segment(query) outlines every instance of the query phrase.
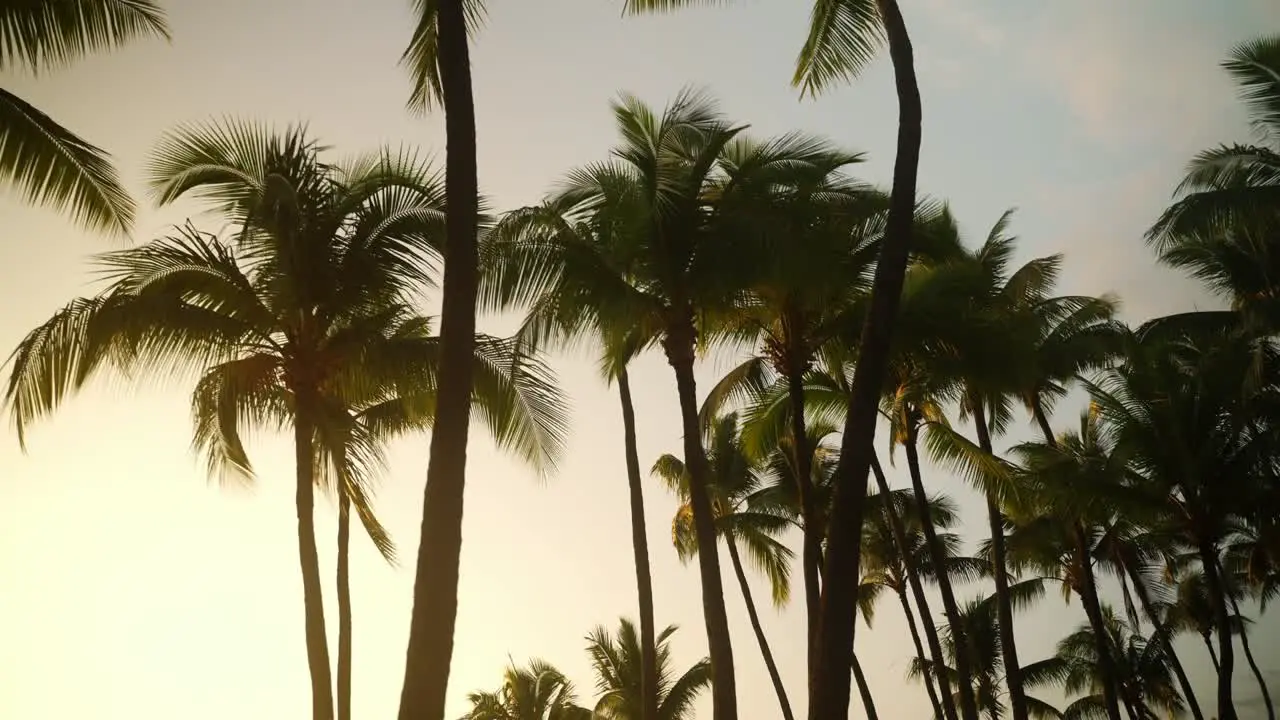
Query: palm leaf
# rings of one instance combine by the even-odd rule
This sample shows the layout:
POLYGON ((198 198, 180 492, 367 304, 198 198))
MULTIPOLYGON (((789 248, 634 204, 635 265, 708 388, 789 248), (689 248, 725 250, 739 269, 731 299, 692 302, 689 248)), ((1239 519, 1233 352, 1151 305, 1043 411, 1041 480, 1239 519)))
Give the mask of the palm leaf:
POLYGON ((815 0, 811 16, 809 34, 797 59, 797 66, 792 82, 804 94, 815 95, 825 90, 834 82, 853 79, 868 65, 884 42, 884 31, 877 0, 815 0))
POLYGON ((35 73, 44 68, 59 67, 92 53, 115 48, 143 36, 170 37, 163 9, 152 0, 8 0, 0 8, 0 70, 12 71, 20 65, 35 73))
MULTIPOLYGON (((439 0, 413 0, 413 12, 416 19, 416 24, 410 43, 400 58, 400 64, 409 71, 413 84, 408 106, 413 111, 426 112, 442 101, 442 90, 439 63, 438 6, 439 0)), ((486 9, 483 0, 460 0, 469 38, 473 36, 483 24, 486 16, 486 9)))

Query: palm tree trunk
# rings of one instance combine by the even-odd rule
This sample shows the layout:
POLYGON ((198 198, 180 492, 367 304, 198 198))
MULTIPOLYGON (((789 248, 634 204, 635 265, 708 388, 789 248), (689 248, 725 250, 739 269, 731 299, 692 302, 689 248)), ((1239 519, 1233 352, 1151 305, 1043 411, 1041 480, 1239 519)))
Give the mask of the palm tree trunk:
POLYGON ((757 611, 735 541, 731 535, 725 535, 726 544, 733 568, 743 596, 749 619, 781 708, 783 720, 794 720, 794 715, 771 650, 759 619, 757 611))
MULTIPOLYGON (((1099 660, 1099 669, 1103 677, 1103 689, 1104 703, 1110 720, 1120 720, 1120 711, 1117 693, 1117 674, 1098 595, 1089 542, 1085 527, 1078 521, 1074 523, 1073 532, 1076 545, 1076 559, 1081 572, 1082 586, 1081 598, 1094 633, 1095 647, 1099 660)), ((1037 396, 1032 403, 1033 415, 1041 429, 1048 447, 1057 447, 1057 442, 1042 405, 1037 396)))
POLYGON ((628 480, 633 551, 637 585, 640 620, 642 720, 658 720, 658 683, 655 638, 654 604, 651 571, 649 563, 642 483, 637 446, 636 422, 626 367, 618 371, 617 380, 622 409, 625 459, 628 480))
POLYGON ((807 633, 807 677, 812 678, 817 634, 817 624, 821 611, 821 587, 820 583, 822 546, 824 530, 817 517, 812 480, 812 467, 813 453, 809 446, 806 424, 803 373, 802 369, 791 369, 787 374, 788 391, 791 408, 791 430, 796 473, 797 491, 800 506, 802 525, 802 566, 805 590, 807 633))
POLYGON ((295 417, 296 506, 298 525, 299 553, 303 585, 306 642, 312 694, 312 711, 314 720, 332 720, 334 716, 331 674, 323 607, 323 595, 314 525, 314 486, 315 480, 314 427, 307 404, 299 401, 295 417))
POLYGON ((1275 713, 1269 689, 1252 653, 1244 620, 1234 594, 1226 593, 1236 618, 1240 625, 1240 637, 1243 653, 1258 683, 1267 712, 1269 720, 1275 720, 1275 713))
POLYGON ((339 491, 338 545, 337 554, 337 598, 339 627, 337 669, 337 720, 351 720, 352 638, 352 619, 349 574, 350 502, 346 491, 339 491))
MULTIPOLYGON (((923 587, 917 574, 906 561, 909 547, 902 521, 891 502, 885 502, 885 509, 897 549, 904 562, 907 579, 921 616, 930 650, 930 657, 938 668, 944 666, 945 660, 923 587)), ((937 676, 938 690, 935 694, 934 679, 926 673, 925 680, 926 688, 935 709, 935 717, 958 720, 949 681, 942 673, 937 676)), ((899 594, 918 655, 922 658, 926 657, 920 641, 919 634, 905 592, 900 590, 899 594)), ((882 467, 873 452, 871 468, 880 494, 886 499, 892 496, 882 467)))
POLYGON ((869 311, 862 331, 849 408, 846 417, 840 457, 834 479, 834 491, 822 579, 824 583, 810 688, 810 720, 837 720, 848 716, 850 689, 849 668, 851 664, 861 546, 861 534, 870 458, 892 335, 910 251, 921 136, 921 105, 910 39, 896 0, 877 0, 894 69, 899 108, 899 122, 892 193, 885 234, 875 272, 869 311))
POLYGON ((1151 623, 1178 679, 1181 691, 1194 720, 1205 720, 1193 688, 1171 640, 1170 634, 1165 627, 1152 603, 1144 582, 1135 567, 1124 563, 1124 568, 1129 576, 1144 612, 1151 623))
POLYGON ((1233 635, 1223 582, 1218 572, 1218 556, 1215 546, 1207 542, 1202 542, 1199 551, 1209 596, 1214 605, 1216 625, 1219 640, 1218 675, 1217 697, 1218 701, 1218 720, 1238 720, 1233 700, 1232 679, 1234 664, 1233 635))
MULTIPOLYGON (((1002 657, 1005 669, 1005 680, 1008 687, 1010 708, 1014 720, 1029 720, 1025 695, 1022 684, 1022 675, 1017 653, 1015 631, 1007 565, 1007 557, 1003 515, 995 496, 989 493, 986 499, 991 540, 992 567, 996 594, 1002 657)), ((971 398, 975 425, 980 449, 989 454, 994 454, 982 400, 974 393, 971 398)))
POLYGON ((955 660, 961 717, 965 720, 978 720, 979 716, 973 684, 974 677, 963 623, 946 568, 946 555, 932 522, 923 520, 930 517, 930 506, 921 475, 917 443, 918 428, 912 418, 904 445, 918 512, 922 519, 921 525, 935 573, 944 607, 944 612, 951 630, 956 649, 955 660))
POLYGON ((873 697, 857 656, 856 649, 852 654, 851 668, 862 702, 866 720, 878 720, 878 716, 873 697))
POLYGON ((704 617, 707 634, 712 678, 713 720, 737 720, 735 672, 717 549, 717 535, 709 491, 709 469, 701 439, 695 381, 693 370, 695 337, 691 319, 668 328, 667 355, 676 377, 682 424, 685 463, 689 473, 690 503, 697 542, 704 617))
POLYGON ((464 0, 437 0, 438 60, 446 125, 446 252, 442 296, 437 405, 432 432, 414 588, 414 597, 398 720, 440 720, 444 716, 458 604, 457 600, 475 332, 475 309, 478 274, 477 237, 478 191, 475 121, 464 0))
POLYGON ((1216 674, 1221 670, 1218 656, 1211 640, 1211 636, 1207 633, 1202 633, 1202 639, 1210 656, 1212 665, 1216 674))

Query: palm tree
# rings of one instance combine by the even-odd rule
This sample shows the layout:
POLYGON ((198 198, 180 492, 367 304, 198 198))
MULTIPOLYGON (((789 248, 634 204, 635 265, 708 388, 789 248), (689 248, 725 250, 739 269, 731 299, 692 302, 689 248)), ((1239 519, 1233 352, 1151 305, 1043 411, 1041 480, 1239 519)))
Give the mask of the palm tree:
MULTIPOLYGON (((15 95, 0 88, 0 180, 15 186, 28 202, 47 205, 69 214, 75 221, 92 229, 127 235, 134 219, 134 205, 105 152, 15 95)), ((0 54, 0 70, 36 72, 66 66, 91 53, 111 49, 145 36, 170 37, 163 10, 152 0, 65 0, 58 2, 7 2, 0 5, 0 26, 5 28, 4 50, 0 54)))
POLYGON ((558 670, 545 661, 534 659, 524 668, 510 666, 505 670, 502 688, 493 692, 472 692, 466 697, 472 709, 459 720, 592 720, 593 712, 579 705, 573 684, 558 670))
POLYGON ((1058 645, 1057 656, 1064 664, 1062 683, 1067 694, 1089 693, 1071 702, 1062 715, 1069 719, 1095 717, 1109 703, 1104 696, 1110 686, 1117 689, 1131 720, 1153 720, 1180 715, 1185 705, 1175 686, 1164 643, 1142 636, 1123 622, 1109 606, 1102 608, 1102 639, 1097 638, 1098 630, 1091 621, 1061 640, 1058 645), (1110 658, 1107 669, 1103 668, 1099 653, 1104 647, 1110 658))
POLYGON ((318 145, 296 126, 278 134, 255 124, 230 121, 185 127, 168 136, 154 154, 149 167, 150 185, 162 204, 190 194, 210 201, 236 228, 226 241, 189 227, 138 247, 100 255, 96 261, 110 284, 99 294, 71 302, 23 340, 15 352, 7 394, 21 439, 29 422, 51 411, 104 367, 169 376, 174 371, 199 373, 193 396, 196 447, 208 454, 211 473, 251 476, 252 468, 238 433, 247 424, 294 431, 299 548, 314 717, 333 718, 332 690, 313 517, 318 450, 338 447, 331 441, 350 420, 342 410, 347 399, 408 385, 434 371, 438 357, 399 329, 421 323, 409 308, 419 300, 430 278, 428 263, 437 252, 442 197, 435 173, 409 152, 380 151, 340 167, 322 162, 318 145))
POLYGON ((444 712, 455 630, 472 377, 478 274, 477 244, 479 199, 475 113, 468 44, 469 23, 473 28, 484 14, 481 0, 413 0, 417 24, 410 44, 402 58, 416 82, 410 104, 424 109, 437 99, 445 111, 447 148, 445 190, 451 199, 446 210, 445 268, 442 288, 440 387, 430 448, 408 642, 399 714, 400 720, 439 720, 444 712))
MULTIPOLYGON (((859 345, 860 360, 856 372, 856 391, 845 426, 830 526, 839 531, 829 538, 823 573, 828 582, 824 587, 817 646, 810 675, 810 717, 816 720, 847 717, 850 688, 847 667, 851 664, 858 581, 844 569, 859 566, 860 534, 879 398, 887 365, 893 325, 912 241, 912 228, 921 138, 921 104, 910 39, 897 0, 837 0, 815 3, 808 37, 799 55, 793 84, 814 95, 835 82, 856 76, 870 61, 884 40, 893 63, 899 111, 899 123, 891 200, 885 235, 872 285, 872 304, 859 345)), ((708 2, 696 0, 625 0, 624 11, 639 12, 668 10, 708 2)), ((730 720, 735 714, 717 715, 717 720, 730 720)))
MULTIPOLYGON (((932 580, 937 574, 921 527, 923 522, 916 508, 913 490, 886 491, 882 490, 875 498, 881 512, 869 514, 864 521, 861 585, 874 585, 890 591, 898 598, 903 610, 917 655, 937 661, 931 654, 926 654, 908 596, 913 580, 932 580)), ((954 533, 947 532, 936 535, 947 552, 947 575, 962 581, 975 579, 985 572, 985 563, 960 554, 961 538, 954 533)), ((938 529, 949 529, 958 522, 958 512, 954 503, 946 496, 936 495, 928 501, 930 522, 938 529)), ((954 717, 955 707, 951 697, 950 683, 946 682, 940 693, 934 688, 936 678, 929 676, 924 680, 936 718, 954 717)), ((921 611, 923 622, 932 625, 926 605, 921 611)))
MULTIPOLYGON (((597 679, 597 689, 601 694, 594 711, 598 720, 641 720, 650 701, 642 696, 644 689, 642 649, 635 625, 623 617, 616 635, 599 626, 588 635, 588 650, 597 679)), ((669 640, 677 628, 673 624, 657 635, 657 694, 652 705, 656 706, 658 720, 692 720, 693 703, 699 694, 711 685, 710 662, 704 658, 676 678, 673 673, 669 640)))
POLYGON ((1222 65, 1236 82, 1257 135, 1258 144, 1226 144, 1200 153, 1193 159, 1176 193, 1181 198, 1165 211, 1146 236, 1159 253, 1161 261, 1185 270, 1232 298, 1237 309, 1242 310, 1263 330, 1274 331, 1280 321, 1274 281, 1277 261, 1268 249, 1280 227, 1276 201, 1280 190, 1280 35, 1269 35, 1238 45, 1222 65))
MULTIPOLYGON (((705 436, 706 452, 711 478, 708 490, 719 538, 723 538, 746 605, 749 618, 777 696, 783 717, 792 720, 793 716, 788 698, 758 615, 743 565, 740 548, 745 550, 755 565, 769 578, 774 605, 782 606, 790 596, 790 563, 794 553, 776 538, 791 526, 790 509, 777 503, 772 487, 763 485, 742 445, 736 413, 729 413, 713 422, 705 436)), ((682 562, 705 553, 706 547, 695 529, 690 473, 686 464, 674 455, 664 454, 655 461, 652 472, 677 494, 682 502, 672 522, 672 538, 682 562)))
MULTIPOLYGON (((391 540, 369 511, 365 485, 384 465, 383 446, 394 437, 431 430, 437 394, 437 373, 429 372, 409 386, 390 388, 357 388, 374 394, 358 398, 343 398, 345 406, 335 412, 333 437, 325 437, 325 447, 336 446, 337 450, 323 452, 334 475, 331 484, 339 489, 337 576, 339 623, 337 674, 337 719, 348 720, 351 716, 352 625, 349 574, 350 513, 353 504, 372 541, 389 561, 395 560, 391 540), (344 424, 340 422, 344 414, 350 419, 344 424)), ((529 356, 519 342, 480 335, 475 345, 473 401, 500 447, 513 451, 542 475, 552 470, 563 448, 565 430, 563 407, 550 372, 534 357, 529 356)), ((430 334, 430 325, 425 318, 414 318, 394 329, 392 337, 403 349, 439 360, 439 338, 430 334)))

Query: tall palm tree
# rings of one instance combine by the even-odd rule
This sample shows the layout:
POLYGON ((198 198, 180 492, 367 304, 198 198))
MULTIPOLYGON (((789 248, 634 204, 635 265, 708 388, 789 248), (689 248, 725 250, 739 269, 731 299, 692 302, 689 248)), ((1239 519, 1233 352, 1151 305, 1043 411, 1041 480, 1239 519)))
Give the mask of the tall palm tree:
MULTIPOLYGON (((43 204, 67 213, 77 222, 92 229, 125 235, 131 228, 135 208, 107 154, 17 96, 0 87, 0 180, 16 187, 28 202, 43 204)), ((112 49, 145 36, 170 38, 163 10, 152 0, 64 0, 57 2, 6 2, 0 5, 0 27, 4 27, 4 49, 0 53, 0 70, 36 73, 65 66, 93 52, 112 49)))
MULTIPOLYGON (((622 618, 616 635, 599 626, 588 635, 588 650, 596 677, 597 690, 602 694, 594 709, 595 717, 601 720, 640 720, 650 702, 641 695, 645 692, 641 642, 634 625, 630 620, 622 618)), ((659 720, 692 720, 693 704, 699 694, 708 688, 711 682, 709 660, 703 659, 678 676, 674 676, 669 640, 676 630, 676 626, 669 626, 657 635, 657 695, 654 700, 659 720)))
MULTIPOLYGON (((846 423, 832 511, 831 527, 838 531, 829 538, 823 576, 836 581, 824 587, 818 638, 810 680, 810 717, 816 720, 847 717, 850 686, 846 668, 852 663, 852 643, 857 601, 857 579, 845 569, 858 566, 861 520, 863 516, 878 403, 889 354, 893 325, 912 241, 912 228, 921 138, 921 104, 910 37, 896 0, 823 0, 814 4, 808 37, 798 57, 793 84, 814 95, 838 81, 855 77, 870 61, 885 41, 893 64, 899 116, 893 184, 885 241, 881 248, 872 286, 872 305, 860 341, 855 394, 846 423)), ((624 11, 645 12, 668 10, 695 4, 705 4, 708 0, 625 0, 624 11)), ((729 720, 731 714, 716 719, 729 720)))
POLYGON ((492 692, 472 692, 466 697, 472 708, 458 720, 592 720, 593 712, 579 705, 574 686, 561 672, 545 661, 534 659, 524 668, 510 666, 505 670, 502 688, 492 692))
MULTIPOLYGON (((351 716, 352 629, 349 571, 350 515, 353 505, 372 541, 389 561, 395 560, 390 538, 369 511, 365 485, 384 466, 383 447, 394 437, 431 430, 438 391, 435 367, 410 386, 390 388, 356 388, 364 396, 343 398, 343 407, 335 409, 333 428, 325 437, 323 469, 332 468, 339 501, 337 572, 339 624, 337 671, 337 720, 348 720, 351 716)), ((475 346, 473 400, 499 447, 512 451, 542 474, 552 471, 562 451, 566 427, 562 405, 551 374, 535 357, 529 356, 519 342, 480 335, 475 346)), ((404 348, 439 360, 439 338, 430 334, 430 325, 425 318, 414 318, 395 329, 392 338, 404 348)))
POLYGON ((1183 699, 1178 693, 1165 650, 1165 644, 1140 635, 1115 614, 1111 608, 1104 606, 1100 612, 1103 618, 1101 639, 1095 636, 1100 632, 1090 621, 1058 643, 1057 656, 1064 664, 1062 683, 1067 694, 1088 693, 1070 703, 1063 713, 1067 719, 1094 717, 1109 704, 1104 696, 1108 687, 1116 688, 1124 703, 1128 716, 1133 720, 1153 720, 1180 715, 1185 706, 1183 699), (1108 669, 1103 669, 1099 653, 1103 647, 1111 658, 1108 669))
POLYGON ((211 473, 251 475, 252 468, 238 433, 243 424, 293 430, 299 553, 303 582, 306 633, 314 718, 333 718, 331 681, 313 517, 318 450, 335 446, 324 439, 347 422, 345 399, 415 382, 434 370, 437 358, 398 330, 420 323, 411 309, 429 284, 429 261, 437 255, 442 196, 435 172, 407 152, 380 151, 343 166, 322 163, 319 146, 296 126, 279 133, 251 123, 229 121, 181 128, 163 141, 149 163, 149 181, 162 204, 190 194, 209 201, 236 229, 226 240, 188 228, 137 247, 100 255, 96 262, 110 284, 97 295, 73 301, 25 338, 15 352, 7 393, 21 438, 29 422, 51 411, 104 367, 139 373, 193 372, 199 375, 193 395, 196 447, 208 454, 211 473))
MULTIPOLYGON (((769 579, 774 605, 783 605, 790 597, 790 563, 794 553, 776 538, 791 526, 790 509, 778 503, 770 486, 764 486, 742 446, 737 413, 729 413, 713 422, 705 436, 706 452, 711 478, 708 490, 718 534, 724 541, 747 608, 749 618, 777 696, 783 718, 794 718, 785 689, 758 616, 743 564, 741 550, 745 550, 755 565, 769 579)), ((673 541, 682 560, 686 561, 706 550, 694 526, 691 475, 686 464, 674 455, 664 454, 655 461, 652 472, 677 494, 681 502, 672 523, 673 541)))
POLYGON ((409 105, 425 109, 436 99, 444 108, 447 150, 444 188, 451 199, 446 210, 445 266, 442 291, 440 387, 430 448, 409 634, 399 713, 400 720, 439 720, 444 712, 455 630, 472 377, 478 274, 477 246, 479 199, 475 112, 467 33, 484 16, 481 0, 414 0, 415 32, 402 58, 414 79, 415 89, 409 105))

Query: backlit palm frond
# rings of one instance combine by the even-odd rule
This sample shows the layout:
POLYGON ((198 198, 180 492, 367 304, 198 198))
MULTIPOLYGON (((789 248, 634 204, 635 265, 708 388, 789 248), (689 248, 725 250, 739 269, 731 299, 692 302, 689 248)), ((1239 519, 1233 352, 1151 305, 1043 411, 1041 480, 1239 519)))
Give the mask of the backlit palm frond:
POLYGON ((952 429, 939 423, 929 422, 925 427, 923 438, 926 449, 932 459, 950 472, 959 476, 986 495, 998 498, 1002 503, 1012 501, 1018 494, 1012 467, 1008 462, 983 450, 979 446, 952 429))
POLYGON ((1251 120, 1257 130, 1265 137, 1280 139, 1280 35, 1272 34, 1240 44, 1233 49, 1228 60, 1222 66, 1231 74, 1239 87, 1241 96, 1249 110, 1251 120))
POLYGON ((688 476, 684 461, 672 454, 663 454, 655 460, 650 472, 665 484, 667 488, 677 494, 678 498, 685 499, 688 495, 688 476))
POLYGON ((154 0, 84 0, 52 2, 37 0, 11 0, 0 7, 0 70, 12 70, 21 67, 33 72, 48 68, 60 67, 93 53, 118 47, 133 40, 148 36, 170 39, 164 10, 154 0))
MULTIPOLYGON (((17 96, 0 88, 0 180, 12 185, 26 201, 47 206, 67 214, 75 222, 91 229, 119 235, 128 235, 134 218, 135 206, 105 152, 81 138, 17 96)), ((4 11, 0 8, 0 33, 4 32, 4 11)), ((35 3, 31 5, 52 6, 65 3, 35 3)), ((0 48, 4 48, 6 38, 0 35, 0 48)))
MULTIPOLYGON (((407 47, 400 58, 400 64, 409 72, 413 86, 407 105, 411 111, 427 112, 443 101, 439 61, 439 40, 437 18, 439 0, 412 0, 412 8, 416 22, 413 34, 407 47)), ((486 18, 485 0, 462 0, 462 11, 464 15, 468 37, 472 37, 482 26, 486 18)))
POLYGON ((712 676, 710 662, 706 657, 697 662, 671 684, 659 707, 659 720, 692 720, 694 703, 699 695, 711 688, 712 676))
POLYGON ((744 551, 751 563, 769 580, 773 602, 776 607, 784 607, 790 598, 790 570, 795 553, 780 541, 770 536, 770 532, 779 532, 790 527, 790 523, 784 519, 764 515, 766 526, 761 528, 760 514, 741 513, 728 516, 720 521, 721 532, 729 532, 734 540, 744 551))
POLYGON ((264 428, 280 431, 291 425, 294 400, 283 384, 280 357, 265 353, 257 353, 211 366, 200 378, 192 394, 193 449, 206 458, 209 476, 218 479, 238 477, 253 480, 254 474, 242 437, 251 428, 264 428))
POLYGON ((708 392, 699 411, 699 418, 704 432, 709 431, 712 424, 727 411, 736 410, 747 401, 759 397, 774 381, 774 374, 765 358, 753 356, 733 368, 722 377, 708 392))
POLYGON ((273 152, 290 145, 305 149, 315 147, 314 141, 303 141, 304 127, 290 126, 282 135, 268 124, 227 117, 208 121, 181 125, 165 134, 150 155, 145 170, 146 183, 160 205, 168 204, 187 194, 211 202, 217 210, 242 220, 256 207, 266 189, 268 166, 273 152))
POLYGON ((389 564, 396 564, 396 549, 389 532, 377 518, 372 502, 372 490, 374 482, 385 470, 384 439, 370 432, 361 417, 352 415, 349 409, 331 400, 318 415, 316 431, 317 482, 346 497, 374 546, 389 564))
POLYGON ((815 0, 812 12, 808 36, 798 56, 792 84, 804 94, 814 96, 824 91, 837 81, 845 81, 856 77, 872 60, 884 42, 884 31, 877 0, 815 0))
POLYGON ((554 373, 541 357, 532 353, 520 341, 479 335, 475 349, 477 361, 473 382, 473 399, 499 446, 513 451, 540 472, 547 473, 553 472, 562 455, 569 428, 568 402, 557 385, 554 373))

